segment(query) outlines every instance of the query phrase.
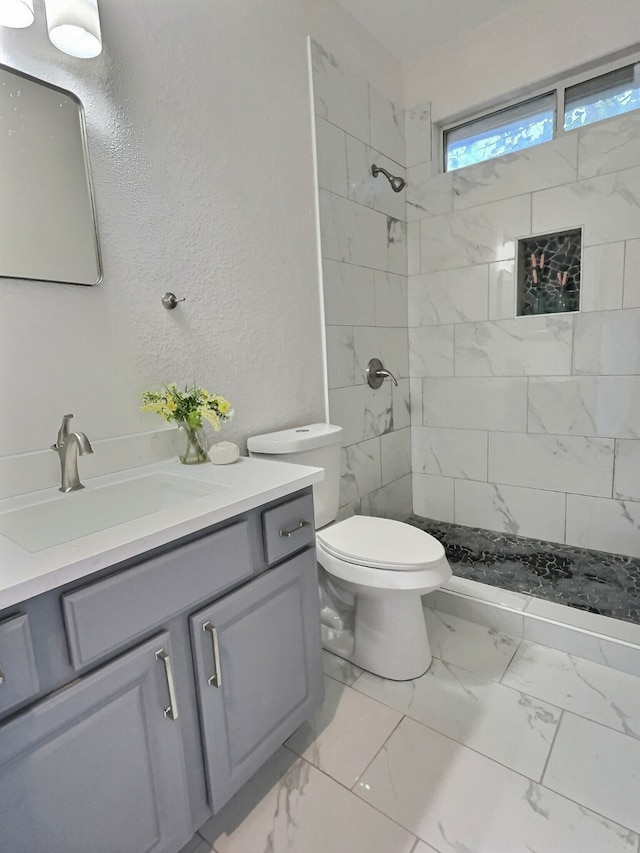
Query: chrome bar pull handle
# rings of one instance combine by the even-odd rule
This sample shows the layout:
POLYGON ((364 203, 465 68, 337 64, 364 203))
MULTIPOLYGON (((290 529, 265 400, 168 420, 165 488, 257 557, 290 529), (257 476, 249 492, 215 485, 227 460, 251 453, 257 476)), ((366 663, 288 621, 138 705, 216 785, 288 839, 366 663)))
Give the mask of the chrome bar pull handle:
POLYGON ((0 685, 4 683, 5 679, 5 676, 1 666, 0 668, 0 685))
POLYGON ((213 675, 208 678, 208 685, 214 687, 220 687, 222 684, 220 654, 217 629, 208 621, 202 625, 204 631, 211 634, 213 649, 213 654, 215 671, 213 675))
POLYGON ((173 721, 178 719, 178 714, 175 683, 173 670, 171 660, 169 654, 163 649, 156 651, 156 659, 160 661, 164 664, 169 696, 169 706, 164 709, 164 717, 173 721))
POLYGON ((310 522, 305 520, 301 520, 298 525, 290 530, 279 530, 279 537, 289 538, 299 531, 305 528, 310 526, 310 522))

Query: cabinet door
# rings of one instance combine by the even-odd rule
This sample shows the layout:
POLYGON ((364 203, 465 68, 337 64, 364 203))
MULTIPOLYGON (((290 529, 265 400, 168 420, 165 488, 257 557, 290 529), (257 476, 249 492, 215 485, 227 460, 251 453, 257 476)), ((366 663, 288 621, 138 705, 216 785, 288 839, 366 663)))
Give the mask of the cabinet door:
POLYGON ((321 703, 323 696, 318 594, 315 553, 312 549, 267 572, 237 591, 191 617, 191 624, 204 746, 211 807, 216 812, 321 703))
POLYGON ((4 853, 39 851, 58 853, 174 853, 189 837, 191 829, 179 724, 174 718, 175 695, 168 678, 167 660, 159 652, 171 655, 169 636, 165 632, 117 660, 55 694, 0 727, 0 847, 4 853))

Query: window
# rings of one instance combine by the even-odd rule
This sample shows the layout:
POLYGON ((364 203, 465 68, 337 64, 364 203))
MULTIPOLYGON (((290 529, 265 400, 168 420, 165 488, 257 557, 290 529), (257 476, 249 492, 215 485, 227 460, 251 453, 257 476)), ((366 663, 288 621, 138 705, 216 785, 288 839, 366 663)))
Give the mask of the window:
POLYGON ((565 104, 564 129, 569 130, 640 108, 640 62, 638 62, 565 89, 565 104))
POLYGON ((451 129, 445 132, 446 172, 530 147, 553 138, 554 122, 555 93, 550 93, 491 114, 451 129))
POLYGON ((572 130, 611 117, 640 108, 640 61, 588 79, 566 81, 549 92, 448 128, 443 132, 444 165, 445 171, 451 171, 525 149, 553 139, 554 134, 572 130), (564 119, 561 127, 555 128, 555 115, 559 104, 560 116, 564 102, 564 119))

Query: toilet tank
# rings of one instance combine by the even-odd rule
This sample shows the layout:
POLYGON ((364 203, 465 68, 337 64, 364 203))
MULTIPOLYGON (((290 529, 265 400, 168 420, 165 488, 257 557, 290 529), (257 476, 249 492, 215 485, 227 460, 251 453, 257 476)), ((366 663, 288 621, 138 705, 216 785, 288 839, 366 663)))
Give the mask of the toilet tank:
POLYGON ((318 423, 251 437, 247 441, 249 456, 324 468, 325 476, 323 480, 313 486, 316 530, 335 520, 339 506, 340 474, 340 454, 342 439, 342 428, 331 424, 318 423))

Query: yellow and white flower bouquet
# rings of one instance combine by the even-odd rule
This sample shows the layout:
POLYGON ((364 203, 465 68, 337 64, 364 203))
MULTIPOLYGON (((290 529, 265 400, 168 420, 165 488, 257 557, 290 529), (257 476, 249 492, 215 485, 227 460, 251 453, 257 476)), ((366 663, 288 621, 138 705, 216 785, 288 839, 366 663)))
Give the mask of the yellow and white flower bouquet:
POLYGON ((169 384, 160 392, 149 390, 143 391, 141 411, 158 414, 169 422, 177 422, 184 431, 187 443, 185 453, 179 456, 181 462, 187 464, 206 461, 208 448, 203 428, 203 421, 209 422, 216 432, 220 431, 222 423, 229 421, 236 414, 228 400, 203 388, 187 387, 182 391, 174 384, 169 384))

